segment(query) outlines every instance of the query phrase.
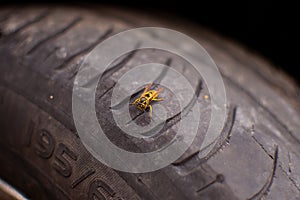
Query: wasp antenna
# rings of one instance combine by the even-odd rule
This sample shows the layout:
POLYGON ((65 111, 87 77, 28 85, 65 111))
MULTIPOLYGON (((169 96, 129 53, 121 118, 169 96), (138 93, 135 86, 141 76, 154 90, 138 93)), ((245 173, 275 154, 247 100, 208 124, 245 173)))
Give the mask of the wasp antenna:
POLYGON ((151 83, 147 85, 144 90, 141 96, 142 96, 149 90, 152 85, 152 83, 151 83))
POLYGON ((159 88, 157 91, 157 93, 159 93, 163 91, 165 89, 163 88, 159 88))
POLYGON ((149 83, 146 87, 145 89, 149 90, 152 85, 152 83, 149 83))

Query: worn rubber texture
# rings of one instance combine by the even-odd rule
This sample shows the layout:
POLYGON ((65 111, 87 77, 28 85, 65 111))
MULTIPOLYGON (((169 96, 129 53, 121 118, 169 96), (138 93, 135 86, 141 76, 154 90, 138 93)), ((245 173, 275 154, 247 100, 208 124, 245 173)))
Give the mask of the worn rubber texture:
MULTIPOLYGON (((41 8, 1 8, 0 13, 0 138, 0 177, 16 187, 28 197, 34 199, 178 199, 279 199, 300 199, 300 116, 299 89, 291 79, 276 69, 268 62, 229 40, 216 35, 205 29, 183 21, 166 18, 156 19, 150 15, 108 8, 83 9, 79 8, 41 8), (186 61, 172 54, 155 50, 142 50, 131 53, 120 58, 113 68, 101 80, 101 87, 97 88, 96 105, 100 124, 105 128, 108 137, 117 145, 125 149, 138 152, 154 150, 157 144, 162 145, 167 143, 176 132, 177 124, 180 119, 177 115, 171 116, 166 126, 156 139, 157 143, 150 141, 143 141, 124 136, 115 125, 109 108, 112 89, 115 83, 122 74, 138 64, 153 62, 164 63, 186 75, 197 90, 202 119, 198 137, 180 159, 159 171, 142 174, 132 174, 113 170, 95 159, 84 147, 77 134, 72 117, 72 91, 73 81, 82 60, 94 47, 106 38, 123 30, 142 26, 161 26, 175 29, 191 36, 204 46, 218 65, 226 87, 228 105, 226 123, 217 144, 205 159, 200 159, 197 155, 210 117, 210 102, 205 82, 198 80, 186 61)), ((139 123, 145 123, 150 117, 145 113, 135 119, 139 123)), ((169 102, 163 101, 161 103, 176 111, 169 102)), ((160 41, 166 43, 171 41, 160 41)))

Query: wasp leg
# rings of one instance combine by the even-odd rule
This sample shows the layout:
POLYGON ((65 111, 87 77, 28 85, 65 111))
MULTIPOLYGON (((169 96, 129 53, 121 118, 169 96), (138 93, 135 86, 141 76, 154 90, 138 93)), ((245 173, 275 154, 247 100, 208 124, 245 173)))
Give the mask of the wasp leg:
POLYGON ((152 119, 152 107, 153 106, 149 105, 150 111, 150 116, 152 119))
POLYGON ((131 105, 136 105, 140 100, 140 98, 138 98, 132 103, 129 104, 131 105))
POLYGON ((158 90, 154 92, 152 100, 157 101, 164 100, 162 98, 158 99, 157 96, 158 98, 159 93, 163 91, 163 88, 162 88, 158 89, 158 90))
POLYGON ((161 101, 165 99, 162 98, 158 98, 160 99, 155 98, 151 100, 156 101, 161 101))

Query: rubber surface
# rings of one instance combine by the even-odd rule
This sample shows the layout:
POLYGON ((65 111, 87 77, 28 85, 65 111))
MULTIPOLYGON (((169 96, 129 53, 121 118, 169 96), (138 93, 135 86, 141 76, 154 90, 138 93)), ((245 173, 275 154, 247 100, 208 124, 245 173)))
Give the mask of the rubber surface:
MULTIPOLYGON (((277 70, 268 62, 234 43, 200 27, 181 21, 172 22, 133 12, 106 8, 96 8, 89 10, 74 8, 40 8, 6 8, 0 10, 0 131, 0 177, 19 189, 30 198, 39 199, 199 199, 300 199, 300 118, 299 89, 288 76, 277 70), (164 63, 179 71, 187 77, 198 91, 198 100, 203 120, 198 131, 199 135, 185 154, 177 161, 165 168, 155 172, 143 174, 131 174, 112 170, 93 158, 83 146, 76 132, 72 117, 72 91, 73 81, 79 66, 85 55, 106 38, 123 30, 143 26, 161 26, 175 29, 193 37, 203 45, 217 63, 224 79, 227 92, 228 108, 226 123, 218 143, 205 159, 199 159, 197 155, 210 117, 210 102, 206 85, 194 75, 187 62, 169 53, 152 50, 137 51, 124 56, 117 61, 114 70, 109 71, 102 79, 102 87, 98 87, 96 106, 100 124, 105 126, 107 136, 117 145, 125 149, 138 152, 154 150, 157 144, 163 145, 176 133, 177 123, 181 118, 172 115, 167 125, 157 138, 157 142, 136 140, 125 136, 116 128, 109 110, 111 92, 115 83, 122 74, 138 64, 153 62, 164 63)), ((149 119, 146 114, 137 117, 137 123, 146 123, 149 119)))

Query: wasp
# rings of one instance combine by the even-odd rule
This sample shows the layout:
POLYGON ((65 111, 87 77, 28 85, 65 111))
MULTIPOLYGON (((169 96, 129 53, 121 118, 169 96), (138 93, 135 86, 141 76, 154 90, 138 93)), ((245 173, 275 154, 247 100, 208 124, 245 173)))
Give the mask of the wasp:
POLYGON ((151 101, 159 101, 163 100, 162 98, 158 98, 159 93, 163 91, 163 88, 161 88, 157 90, 149 90, 152 85, 150 82, 145 88, 143 92, 131 105, 136 105, 138 109, 144 112, 145 110, 149 108, 150 110, 150 117, 152 117, 152 106, 150 104, 151 101))

